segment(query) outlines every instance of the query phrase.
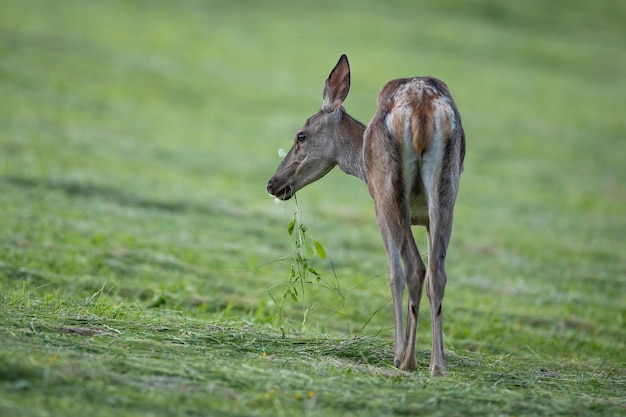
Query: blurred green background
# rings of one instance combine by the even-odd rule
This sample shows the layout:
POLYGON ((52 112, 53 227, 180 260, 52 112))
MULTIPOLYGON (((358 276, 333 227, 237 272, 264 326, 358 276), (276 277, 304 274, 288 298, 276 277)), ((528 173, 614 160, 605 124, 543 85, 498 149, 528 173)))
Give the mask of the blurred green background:
MULTIPOLYGON (((624 411, 622 389, 626 359, 626 219, 626 2, 620 1, 296 1, 91 1, 0 0, 0 385, 0 415, 207 415, 352 415, 430 414, 442 415, 589 415, 624 411), (294 244, 286 232, 295 207, 292 201, 276 205, 264 189, 279 162, 278 148, 289 148, 295 131, 320 107, 324 80, 342 52, 350 57, 353 87, 344 107, 364 123, 374 114, 378 92, 389 79, 430 74, 446 81, 460 109, 467 138, 467 153, 448 256, 444 332, 451 377, 437 381, 391 368, 393 325, 385 255, 366 186, 337 170, 298 193, 299 208, 310 235, 325 246, 328 259, 310 259, 325 281, 306 285, 297 303, 286 298, 282 323, 276 320, 287 284, 294 244)), ((422 308, 418 331, 418 360, 421 372, 427 369, 430 332, 428 309, 422 308)), ((415 229, 419 249, 426 249, 423 229, 415 229)))
MULTIPOLYGON (((27 289, 34 300, 53 297, 71 304, 105 287, 113 305, 131 305, 142 310, 168 309, 208 320, 232 317, 269 322, 277 310, 269 294, 280 300, 288 277, 289 260, 275 261, 294 251, 286 231, 294 206, 290 203, 275 205, 264 187, 280 160, 276 150, 289 147, 295 130, 319 108, 324 80, 342 52, 350 56, 353 87, 344 107, 364 123, 374 114, 378 92, 386 81, 400 77, 432 74, 446 81, 459 107, 467 135, 468 152, 457 205, 453 238, 449 253, 445 327, 446 347, 490 352, 531 351, 538 355, 606 359, 623 363, 626 328, 626 261, 624 253, 626 186, 626 104, 626 3, 618 1, 342 1, 24 1, 0 2, 0 289, 7 295, 27 289)), ((314 284, 307 288, 308 330, 353 335, 360 334, 391 336, 392 323, 384 253, 366 186, 337 170, 299 193, 300 209, 312 235, 325 245, 330 260, 314 262, 327 281, 339 282, 344 299, 314 284)), ((429 322, 424 310, 419 331, 420 349, 428 346, 429 322)), ((299 304, 289 305, 288 321, 297 328, 302 318, 299 304)), ((419 247, 425 251, 423 230, 415 229, 419 247)))

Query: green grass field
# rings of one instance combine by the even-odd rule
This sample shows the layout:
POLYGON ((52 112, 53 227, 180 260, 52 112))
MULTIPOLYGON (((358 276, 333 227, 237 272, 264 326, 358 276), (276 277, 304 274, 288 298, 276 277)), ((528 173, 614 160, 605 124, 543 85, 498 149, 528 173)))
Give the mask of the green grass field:
MULTIPOLYGON (((557 416, 626 415, 626 100, 626 3, 615 1, 500 2, 493 0, 422 2, 393 0, 385 2, 117 1, 0 1, 0 416, 372 416, 401 415, 466 416, 557 416), (447 264, 449 278, 443 315, 448 377, 439 379, 428 374, 430 331, 428 308, 422 308, 418 332, 418 372, 401 372, 392 366, 393 323, 385 255, 366 186, 337 171, 298 193, 301 216, 311 236, 323 244, 329 257, 309 259, 324 280, 306 283, 296 302, 285 296, 294 246, 286 231, 296 205, 292 202, 275 204, 264 188, 298 127, 320 107, 324 80, 342 52, 348 54, 352 68, 352 91, 344 106, 364 123, 374 114, 378 92, 389 78, 432 74, 447 82, 463 116, 468 148, 447 264)), ((415 229, 419 248, 425 250, 424 231, 415 229)))

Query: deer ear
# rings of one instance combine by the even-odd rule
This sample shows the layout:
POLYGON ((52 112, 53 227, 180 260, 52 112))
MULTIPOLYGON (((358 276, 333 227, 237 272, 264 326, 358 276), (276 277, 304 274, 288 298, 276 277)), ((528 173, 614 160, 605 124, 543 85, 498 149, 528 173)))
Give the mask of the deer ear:
POLYGON ((348 60, 346 55, 343 54, 325 82, 325 86, 323 96, 323 100, 322 109, 329 112, 333 112, 340 107, 347 96, 350 88, 350 69, 348 60))

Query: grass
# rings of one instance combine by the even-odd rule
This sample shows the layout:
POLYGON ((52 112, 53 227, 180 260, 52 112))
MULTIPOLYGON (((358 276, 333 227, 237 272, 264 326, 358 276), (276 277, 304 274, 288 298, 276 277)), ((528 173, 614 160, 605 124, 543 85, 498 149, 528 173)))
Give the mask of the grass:
MULTIPOLYGON (((417 3, 411 2, 276 2, 57 1, 0 2, 0 414, 23 416, 74 415, 496 415, 622 415, 626 413, 626 259, 624 252, 626 185, 624 127, 626 11, 619 1, 519 2, 504 5, 494 1, 417 3), (319 107, 324 78, 343 51, 351 58, 353 86, 345 108, 364 122, 374 113, 377 92, 389 78, 433 74, 447 81, 461 110, 469 144, 449 254, 444 328, 449 377, 432 379, 427 373, 430 324, 427 309, 422 309, 418 331, 418 372, 406 373, 392 367, 392 320, 385 257, 367 190, 359 181, 335 172, 299 193, 299 206, 308 236, 324 244, 327 257, 309 259, 316 271, 339 288, 332 292, 320 283, 307 284, 297 303, 278 304, 289 283, 293 242, 286 231, 295 206, 274 204, 263 188, 279 161, 276 150, 288 147, 294 131, 319 107)), ((416 228, 419 248, 425 248, 423 232, 416 228)))

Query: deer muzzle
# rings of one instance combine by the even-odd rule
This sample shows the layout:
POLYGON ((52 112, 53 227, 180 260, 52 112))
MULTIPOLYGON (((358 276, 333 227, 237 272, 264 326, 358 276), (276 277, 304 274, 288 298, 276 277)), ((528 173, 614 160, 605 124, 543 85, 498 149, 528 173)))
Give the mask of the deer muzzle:
POLYGON ((288 200, 293 196, 294 192, 293 188, 290 183, 286 183, 277 182, 275 178, 271 178, 266 187, 269 193, 277 198, 281 200, 288 200))

